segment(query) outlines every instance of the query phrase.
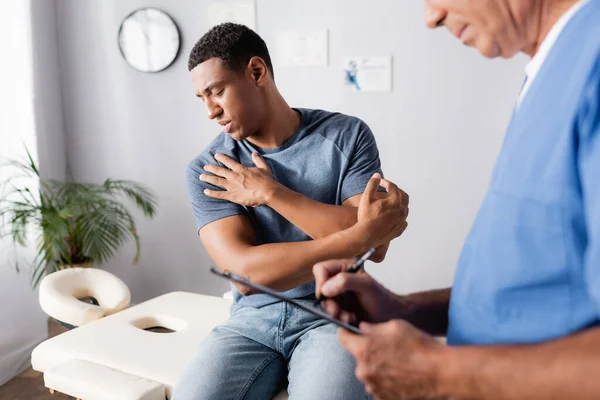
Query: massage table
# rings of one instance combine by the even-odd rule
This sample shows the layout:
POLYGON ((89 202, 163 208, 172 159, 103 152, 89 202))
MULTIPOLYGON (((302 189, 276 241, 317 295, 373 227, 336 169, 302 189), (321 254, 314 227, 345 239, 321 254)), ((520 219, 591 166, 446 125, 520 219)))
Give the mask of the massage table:
MULTIPOLYGON (((32 352, 31 360, 33 369, 43 373, 45 385, 52 392, 57 391, 84 400, 161 400, 170 399, 173 388, 195 350, 213 328, 227 319, 232 301, 230 293, 222 297, 217 297, 185 292, 171 292, 130 307, 130 291, 120 279, 106 271, 92 268, 70 268, 47 275, 41 283, 39 291, 40 305, 47 314, 66 326, 74 328, 41 343, 32 352), (94 305, 84 301, 80 298, 92 298, 96 300, 94 305)), ((288 399, 285 391, 275 396, 277 400, 288 399)))

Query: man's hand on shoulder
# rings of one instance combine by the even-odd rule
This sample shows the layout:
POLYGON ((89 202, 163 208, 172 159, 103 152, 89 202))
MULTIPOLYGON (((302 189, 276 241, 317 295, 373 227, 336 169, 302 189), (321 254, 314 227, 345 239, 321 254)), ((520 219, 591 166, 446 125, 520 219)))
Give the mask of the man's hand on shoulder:
POLYGON ((273 179, 271 170, 263 158, 257 153, 253 153, 253 161, 257 167, 247 167, 222 154, 215 154, 215 160, 222 163, 226 168, 211 164, 207 164, 203 169, 211 174, 200 174, 199 180, 224 189, 224 191, 205 189, 204 194, 209 197, 230 201, 243 206, 252 207, 256 207, 267 204, 274 191, 281 185, 273 179))

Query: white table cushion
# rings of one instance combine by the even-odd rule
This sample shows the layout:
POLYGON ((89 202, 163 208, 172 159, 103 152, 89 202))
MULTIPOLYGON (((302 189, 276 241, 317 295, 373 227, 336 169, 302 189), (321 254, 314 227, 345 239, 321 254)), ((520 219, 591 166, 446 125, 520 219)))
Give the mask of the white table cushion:
POLYGON ((223 294, 223 298, 233 300, 233 295, 232 291, 228 291, 223 294))
POLYGON ((35 370, 44 372, 73 359, 84 360, 163 384, 169 397, 173 387, 197 348, 202 341, 213 328, 228 319, 231 300, 223 298, 183 292, 172 292, 147 301, 64 333, 42 343, 35 348, 32 354, 32 365, 35 370), (172 333, 158 333, 142 330, 153 326, 161 326, 177 331, 172 333))
POLYGON ((162 384, 146 379, 93 363, 81 360, 72 359, 45 372, 44 377, 45 386, 49 388, 79 399, 89 400, 165 400, 165 388, 162 384))
POLYGON ((118 277, 104 270, 92 268, 69 268, 49 274, 42 280, 39 290, 39 299, 41 307, 46 314, 60 321, 76 326, 80 326, 103 317, 120 311, 128 307, 130 302, 130 292, 128 288, 118 277), (82 302, 76 298, 92 296, 98 301, 99 306, 82 302))

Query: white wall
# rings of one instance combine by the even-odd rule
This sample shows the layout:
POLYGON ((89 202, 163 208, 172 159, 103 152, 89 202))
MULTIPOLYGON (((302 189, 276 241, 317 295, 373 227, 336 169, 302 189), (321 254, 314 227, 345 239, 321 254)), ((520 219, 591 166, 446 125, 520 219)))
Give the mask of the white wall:
MULTIPOLYGON (((25 156, 24 143, 35 157, 37 153, 35 126, 33 93, 34 89, 30 23, 30 12, 29 1, 19 0, 3 1, 0 16, 0 49, 8 62, 0 63, 0 147, 0 155, 2 159, 25 156)), ((11 241, 6 237, 0 241, 0 386, 30 365, 30 353, 34 346, 47 337, 46 317, 39 306, 37 292, 31 289, 29 281, 29 270, 23 267, 18 275, 12 263, 16 257, 25 262, 32 257, 32 249, 13 252, 11 241)), ((3 167, 0 171, 0 181, 6 179, 11 172, 3 167)), ((30 182, 29 187, 35 189, 37 182, 30 182)))
MULTIPOLYGON (((489 62, 472 50, 464 48, 446 32, 428 32, 423 26, 423 5, 421 1, 371 0, 257 0, 258 31, 274 51, 276 33, 283 28, 328 28, 330 32, 330 66, 326 68, 276 68, 277 83, 290 105, 335 110, 359 116, 369 123, 378 141, 385 172, 411 195, 410 227, 403 237, 394 242, 384 263, 370 270, 395 291, 408 291, 450 284, 461 245, 482 199, 523 74, 524 59, 489 62), (343 57, 389 55, 394 55, 394 92, 390 94, 344 94, 341 69, 343 57)), ((140 221, 139 232, 142 238, 142 257, 139 265, 132 267, 133 245, 125 249, 106 268, 123 278, 131 287, 136 302, 174 289, 216 294, 226 290, 227 284, 209 275, 210 260, 197 238, 185 187, 184 172, 187 163, 210 142, 219 129, 205 118, 203 106, 194 96, 187 72, 187 56, 195 41, 209 28, 206 16, 207 0, 154 0, 104 1, 58 0, 58 47, 68 160, 74 179, 99 182, 107 177, 133 179, 146 183, 159 194, 160 211, 155 221, 140 221), (157 6, 171 15, 180 27, 183 41, 181 55, 169 69, 156 74, 139 73, 128 66, 120 56, 116 37, 121 20, 134 9, 145 6, 157 6)))

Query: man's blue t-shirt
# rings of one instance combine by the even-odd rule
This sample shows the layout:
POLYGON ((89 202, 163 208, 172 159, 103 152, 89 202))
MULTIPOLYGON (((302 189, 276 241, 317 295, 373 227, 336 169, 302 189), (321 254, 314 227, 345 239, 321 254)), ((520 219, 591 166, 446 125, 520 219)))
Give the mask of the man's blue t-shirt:
POLYGON ((467 238, 459 261, 450 303, 448 340, 449 344, 478 344, 533 343, 554 339, 600 323, 600 0, 593 0, 580 9, 568 23, 558 38, 521 104, 514 114, 493 174, 489 190, 467 238))
MULTIPOLYGON (((234 215, 248 215, 255 230, 257 245, 273 243, 294 242, 311 240, 307 235, 269 207, 244 207, 228 201, 208 197, 203 193, 204 189, 220 189, 199 180, 199 175, 204 173, 203 168, 206 164, 220 164, 214 159, 214 155, 220 153, 228 156, 248 167, 254 166, 251 156, 253 152, 259 152, 271 169, 275 180, 290 189, 322 203, 340 205, 347 199, 363 192, 370 177, 376 172, 382 173, 378 151, 374 137, 368 126, 358 118, 320 110, 294 109, 301 114, 300 126, 290 139, 280 147, 272 149, 263 149, 255 147, 246 140, 236 141, 225 133, 220 133, 204 151, 189 164, 187 171, 187 183, 198 230, 204 226, 217 220, 234 215)), ((267 295, 259 294, 243 297, 232 284, 234 299, 239 305, 257 307, 279 301, 267 295)), ((315 287, 314 281, 290 290, 285 293, 295 298, 314 295, 315 287)), ((264 267, 278 268, 277 264, 264 267)))

